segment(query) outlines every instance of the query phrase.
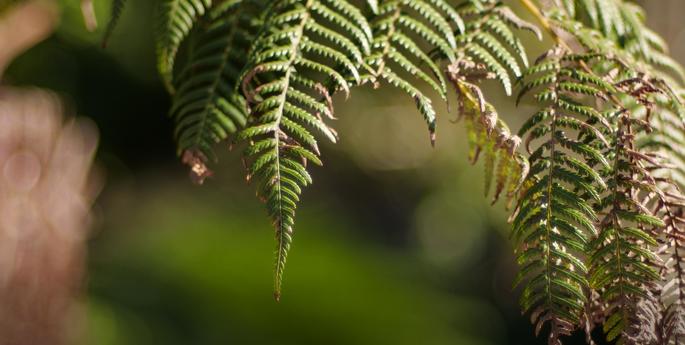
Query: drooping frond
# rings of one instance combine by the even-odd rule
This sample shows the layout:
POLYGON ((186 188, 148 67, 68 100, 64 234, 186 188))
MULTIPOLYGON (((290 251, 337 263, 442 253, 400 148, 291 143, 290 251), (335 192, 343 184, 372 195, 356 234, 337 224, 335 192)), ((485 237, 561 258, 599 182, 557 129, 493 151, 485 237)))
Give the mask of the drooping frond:
POLYGON ((590 57, 569 54, 561 48, 549 52, 524 74, 525 81, 519 98, 532 91, 536 91, 534 100, 546 106, 528 119, 518 134, 525 137, 525 146, 530 153, 533 141, 543 140, 530 156, 530 169, 513 218, 513 235, 516 240, 518 261, 522 268, 517 281, 528 278, 521 299, 523 310, 532 312, 531 318, 538 334, 546 322, 550 324, 549 344, 560 344, 559 336, 569 334, 577 328, 587 300, 585 292, 590 287, 586 278, 587 270, 584 260, 589 238, 598 234, 595 224, 598 216, 590 203, 600 201, 600 193, 607 188, 606 182, 593 166, 597 163, 601 169, 610 169, 611 165, 602 154, 602 150, 609 147, 609 143, 602 133, 601 128, 610 126, 602 113, 594 108, 596 102, 605 99, 614 87, 580 68, 581 60, 584 64, 590 57), (584 134, 584 140, 574 139, 568 136, 568 130, 584 134))
POLYGON ((681 267, 685 260, 681 241, 685 225, 681 219, 685 208, 681 191, 685 184, 685 158, 682 144, 685 137, 685 112, 683 106, 683 68, 670 57, 664 40, 644 25, 645 16, 641 8, 630 2, 619 0, 597 0, 617 9, 621 16, 615 19, 613 33, 602 29, 599 33, 592 29, 601 29, 602 25, 597 22, 586 22, 589 17, 576 14, 577 23, 563 18, 558 25, 575 37, 586 48, 618 56, 626 63, 641 72, 634 78, 640 86, 640 92, 657 89, 662 90, 651 101, 648 117, 650 129, 636 133, 636 151, 647 152, 662 159, 668 168, 651 170, 656 186, 663 192, 654 194, 645 203, 651 212, 666 224, 658 233, 659 249, 656 253, 666 262, 662 270, 662 288, 654 290, 657 296, 661 294, 660 303, 654 304, 662 310, 663 327, 658 328, 660 344, 674 344, 685 340, 685 272, 681 267))
POLYGON ((485 67, 464 59, 462 63, 453 64, 448 67, 448 76, 457 91, 459 117, 464 119, 469 146, 469 159, 474 165, 482 153, 485 157, 485 196, 489 195, 492 183, 495 182, 495 189, 492 203, 494 204, 504 192, 507 199, 511 200, 519 189, 529 169, 527 159, 517 152, 521 141, 519 137, 511 134, 510 129, 499 117, 494 107, 485 101, 483 94, 479 87, 474 83, 485 74, 485 67))
POLYGON ((234 0, 224 2, 212 8, 206 16, 207 25, 194 33, 188 61, 183 66, 174 83, 176 92, 170 113, 176 125, 175 134, 179 155, 183 157, 184 162, 191 166, 191 175, 196 182, 201 183, 203 179, 212 174, 206 163, 215 160, 214 146, 244 126, 246 121, 246 107, 243 96, 236 91, 241 70, 246 63, 247 53, 258 29, 254 17, 264 2, 256 0, 234 0))
POLYGON ((106 47, 108 42, 118 23, 121 16, 127 0, 111 0, 111 4, 110 17, 106 27, 105 32, 103 36, 102 43, 103 47, 106 47))
POLYGON ((601 171, 608 186, 607 191, 595 208, 601 213, 600 233, 590 246, 590 286, 599 292, 606 319, 603 326, 608 342, 620 338, 625 342, 631 338, 631 324, 637 305, 651 297, 651 292, 656 290, 660 277, 657 271, 659 260, 655 253, 657 242, 656 236, 664 225, 654 212, 643 204, 645 197, 663 194, 652 172, 663 167, 654 154, 636 146, 636 133, 650 131, 650 120, 641 102, 648 102, 650 95, 659 91, 653 88, 644 89, 640 80, 627 79, 617 82, 617 98, 624 101, 614 105, 608 116, 614 127, 605 136, 609 138, 610 146, 604 150, 604 156, 611 161, 611 168, 601 171), (629 102, 635 105, 622 105, 629 102))
POLYGON ((495 189, 492 203, 496 203, 503 191, 508 200, 512 200, 529 170, 527 158, 517 152, 521 141, 518 136, 512 135, 507 125, 499 117, 495 108, 485 100, 479 84, 484 80, 497 78, 503 86, 507 94, 511 94, 512 80, 521 77, 521 65, 528 68, 528 58, 522 41, 516 36, 514 29, 524 29, 534 32, 539 39, 541 34, 535 26, 522 20, 507 7, 500 3, 486 0, 480 0, 462 4, 457 11, 465 21, 465 28, 457 37, 456 60, 447 66, 447 76, 454 86, 458 97, 459 118, 464 118, 469 142, 469 160, 474 164, 483 153, 485 164, 485 191, 486 197, 490 192, 491 186, 495 181, 495 189))
POLYGON ((387 83, 400 89, 412 97, 428 125, 431 141, 435 142, 436 113, 430 98, 424 94, 414 80, 420 81, 437 93, 442 100, 447 100, 446 83, 440 68, 430 55, 430 50, 435 49, 450 63, 455 61, 456 41, 454 31, 464 32, 464 24, 460 16, 446 0, 382 0, 379 5, 378 14, 372 23, 374 38, 372 45, 372 52, 366 59, 366 63, 372 68, 371 77, 375 79, 378 86, 382 83, 387 83), (427 51, 423 46, 430 47, 427 51))
POLYGON ((251 110, 246 128, 240 134, 240 138, 250 143, 245 154, 252 160, 248 170, 248 178, 258 180, 257 194, 265 201, 275 228, 277 242, 274 283, 276 300, 280 298, 282 277, 287 254, 292 240, 295 212, 302 188, 313 181, 306 169, 307 161, 320 165, 318 144, 312 130, 336 143, 336 133, 322 120, 333 116, 331 93, 340 90, 347 93, 351 87, 361 82, 359 69, 363 62, 363 55, 369 52, 372 31, 360 11, 345 0, 282 0, 273 2, 267 10, 269 15, 249 54, 249 61, 242 78, 242 88, 251 110))
MULTIPOLYGON (((158 10, 157 49, 158 69, 165 85, 170 92, 174 92, 173 81, 174 65, 177 53, 181 44, 189 34, 194 27, 212 4, 212 0, 160 0, 158 10)), ((239 0, 228 0, 229 3, 239 2, 239 0)))

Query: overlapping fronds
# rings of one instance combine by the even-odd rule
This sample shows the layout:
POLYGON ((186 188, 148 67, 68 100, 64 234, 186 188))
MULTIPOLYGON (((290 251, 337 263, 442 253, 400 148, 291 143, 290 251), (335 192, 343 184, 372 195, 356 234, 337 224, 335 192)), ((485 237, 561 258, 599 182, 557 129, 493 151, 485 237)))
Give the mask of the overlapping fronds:
POLYGON ((274 2, 268 10, 271 15, 267 18, 262 31, 255 41, 249 56, 249 61, 242 78, 242 89, 251 109, 247 126, 240 134, 240 138, 250 142, 246 154, 251 161, 248 171, 248 179, 258 179, 258 195, 264 200, 275 227, 277 244, 274 282, 276 299, 280 298, 281 283, 286 258, 292 238, 295 212, 302 188, 313 181, 306 169, 307 162, 320 164, 318 143, 312 131, 318 132, 332 142, 336 142, 336 134, 322 119, 333 117, 331 94, 339 90, 348 93, 351 86, 361 83, 359 68, 363 63, 363 56, 370 50, 371 30, 360 10, 343 0, 284 0, 274 2))
POLYGON ((656 67, 675 74, 681 81, 685 80, 685 70, 672 58, 668 54, 668 46, 661 37, 645 25, 645 14, 643 9, 634 3, 622 0, 564 0, 566 13, 566 18, 577 20, 589 29, 597 29, 602 36, 616 43, 618 47, 638 58, 656 67))
POLYGON ((495 182, 494 195, 492 201, 494 205, 504 191, 507 199, 512 200, 528 171, 528 160, 517 151, 521 141, 519 137, 512 134, 506 123, 499 117, 495 108, 486 101, 480 86, 483 80, 496 78, 504 88, 507 95, 512 93, 512 81, 520 77, 522 68, 528 68, 528 57, 523 43, 515 33, 516 29, 530 30, 541 40, 541 32, 533 25, 521 19, 509 8, 498 2, 477 0, 466 3, 458 7, 458 14, 465 20, 464 29, 457 37, 456 60, 447 66, 447 77, 453 84, 457 94, 459 118, 464 118, 469 144, 469 160, 475 164, 482 152, 485 160, 484 166, 485 192, 486 196, 490 193, 491 185, 495 182))
POLYGON ((599 217, 592 206, 592 202, 601 202, 601 193, 608 188, 606 182, 593 166, 598 163, 601 169, 611 169, 611 165, 602 153, 610 144, 602 133, 602 128, 610 126, 602 113, 594 107, 596 102, 604 100, 614 89, 612 85, 581 69, 580 64, 589 62, 590 56, 568 54, 564 49, 557 48, 550 51, 525 73, 525 81, 519 98, 535 90, 535 102, 547 105, 527 120, 518 134, 525 137, 525 146, 530 153, 533 141, 542 141, 529 157, 531 167, 513 219, 513 235, 517 244, 517 257, 522 269, 516 282, 528 277, 521 299, 523 310, 531 312, 538 334, 546 322, 550 324, 549 344, 558 344, 560 336, 569 334, 578 327, 587 298, 585 292, 590 285, 586 277, 588 272, 584 259, 589 239, 599 234, 595 224, 599 217), (583 134, 583 140, 570 138, 568 131, 583 134))
POLYGON ((650 293, 635 303, 627 318, 628 321, 626 327, 623 331, 622 340, 623 344, 632 344, 653 345, 664 344, 664 340, 659 336, 664 333, 665 326, 662 311, 662 306, 658 295, 656 296, 650 293))
POLYGON ((656 252, 665 262, 661 272, 662 276, 660 290, 661 297, 659 305, 663 320, 659 335, 662 340, 660 344, 679 344, 685 340, 685 250, 683 241, 685 237, 685 200, 677 187, 664 190, 664 194, 659 196, 656 200, 654 208, 665 224, 663 232, 659 238, 660 246, 656 252))
POLYGON ((263 2, 256 0, 233 0, 226 1, 211 9, 205 17, 206 25, 194 33, 189 56, 182 69, 175 81, 174 86, 176 92, 170 113, 176 124, 175 135, 178 147, 178 153, 191 168, 191 175, 196 182, 202 183, 203 179, 211 175, 207 162, 215 160, 214 146, 218 143, 226 140, 230 135, 243 127, 246 121, 246 106, 243 98, 236 90, 241 69, 246 63, 246 55, 258 29, 254 16, 263 2))
MULTIPOLYGON (((669 95, 669 92, 663 92, 657 96, 650 111, 653 125, 652 130, 638 137, 638 150, 649 151, 667 162, 666 166, 653 172, 655 182, 661 192, 652 194, 643 202, 665 223, 658 237, 659 247, 656 253, 665 262, 661 269, 660 304, 663 320, 659 335, 662 344, 677 344, 685 341, 685 251, 683 247, 683 241, 685 234, 685 198, 682 193, 682 189, 685 185, 685 163, 682 144, 685 138, 685 125, 677 114, 682 106, 677 95, 669 95)), ((653 83, 643 77, 636 79, 640 83, 653 83)))
POLYGON ((411 96, 428 124, 431 141, 435 142, 436 112, 433 99, 448 99, 447 81, 455 86, 459 118, 464 120, 472 163, 484 159, 486 192, 494 202, 503 197, 516 203, 511 219, 520 272, 515 283, 524 285, 520 302, 536 326, 536 332, 549 327, 549 344, 560 344, 562 337, 576 330, 585 330, 589 344, 593 328, 601 325, 608 339, 627 344, 667 345, 685 342, 685 199, 680 191, 685 187, 685 120, 683 70, 669 55, 665 41, 646 26, 642 8, 625 0, 520 0, 558 45, 529 66, 523 30, 542 38, 541 31, 498 0, 160 0, 159 70, 173 97, 171 114, 175 121, 178 149, 198 182, 211 174, 206 164, 215 159, 214 147, 234 133, 247 147, 245 152, 249 181, 256 181, 258 196, 265 202, 276 232, 275 297, 280 298, 284 266, 292 239, 295 211, 303 188, 312 182, 307 163, 320 164, 319 136, 336 143, 338 134, 325 123, 333 117, 333 94, 367 82, 377 87, 392 86, 411 96), (482 81, 495 79, 509 96, 520 86, 517 103, 523 99, 541 109, 525 119, 515 135, 488 100, 482 81))
MULTIPOLYGON (((658 307, 662 314, 662 327, 656 329, 656 337, 661 341, 654 344, 669 344, 685 341, 685 311, 682 307, 685 302, 685 271, 680 268, 684 261, 681 239, 684 233, 682 220, 683 200, 680 189, 685 185, 684 160, 682 143, 685 138, 685 118, 682 101, 683 68, 670 57, 664 40, 644 25, 644 14, 641 8, 632 3, 618 0, 597 0, 598 3, 607 3, 618 11, 610 26, 591 20, 591 16, 576 14, 575 18, 588 26, 562 18, 560 26, 573 35, 586 48, 617 56, 640 72, 633 80, 642 91, 660 89, 660 93, 655 95, 650 102, 648 116, 649 129, 636 132, 636 151, 660 157, 668 167, 660 169, 653 168, 650 172, 661 193, 654 193, 643 202, 649 210, 666 224, 655 234, 660 246, 656 253, 665 263, 661 270, 661 287, 653 291, 657 296, 661 294, 659 303, 636 303, 643 306, 648 305, 658 307)), ((633 330, 640 326, 632 325, 633 330)))
POLYGON ((566 11, 569 17, 583 19, 589 26, 599 29, 606 37, 619 37, 625 35, 627 30, 626 25, 626 15, 631 15, 634 13, 625 13, 622 8, 623 0, 562 0, 563 3, 562 10, 566 11))
MULTIPOLYGON (((602 172, 608 187, 606 194, 595 207, 603 216, 599 223, 601 230, 599 236, 593 241, 590 251, 590 279, 591 287, 600 292, 600 299, 605 305, 604 312, 607 318, 604 323, 603 327, 609 341, 622 337, 624 341, 631 338, 627 331, 639 302, 650 297, 650 293, 656 289, 660 277, 657 270, 660 260, 655 253, 657 242, 656 236, 664 224, 642 201, 645 196, 663 194, 652 173, 662 167, 658 157, 651 152, 639 149, 635 143, 637 133, 651 130, 649 119, 644 111, 640 112, 640 107, 625 107, 621 105, 614 105, 610 119, 615 126, 608 135, 611 146, 604 151, 604 156, 612 162, 611 169, 602 172)), ((658 89, 643 85, 638 79, 628 78, 617 83, 617 98, 636 103, 645 102, 648 107, 652 105, 648 98, 650 94, 658 92, 658 89)))
MULTIPOLYGON (((170 92, 174 92, 173 79, 174 64, 176 60, 176 55, 181 44, 208 9, 212 4, 212 0, 160 0, 158 11, 157 47, 158 67, 159 72, 166 86, 170 92)), ((228 3, 239 2, 235 0, 229 0, 228 3)))

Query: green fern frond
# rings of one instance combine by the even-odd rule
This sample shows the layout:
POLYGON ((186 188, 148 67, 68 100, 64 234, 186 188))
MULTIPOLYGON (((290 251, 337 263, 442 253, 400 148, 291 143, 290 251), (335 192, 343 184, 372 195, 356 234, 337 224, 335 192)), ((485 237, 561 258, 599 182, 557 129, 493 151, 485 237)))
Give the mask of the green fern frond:
POLYGON ((600 30, 605 37, 616 39, 625 35, 626 31, 624 14, 621 7, 622 0, 563 0, 563 5, 560 9, 566 17, 583 20, 591 27, 600 30))
POLYGON ((239 1, 226 1, 210 9, 206 19, 208 25, 194 33, 188 60, 183 67, 175 81, 174 87, 176 91, 170 112, 176 126, 175 133, 179 155, 183 157, 184 163, 191 165, 191 175, 196 182, 200 183, 212 173, 206 165, 210 161, 216 161, 214 146, 245 125, 247 115, 244 98, 236 90, 242 66, 246 65, 246 56, 257 30, 253 16, 258 12, 261 2, 256 0, 241 0, 239 1))
MULTIPOLYGON (((618 0, 611 0, 619 9, 625 30, 622 36, 601 35, 591 30, 600 26, 589 22, 590 28, 586 28, 577 23, 572 26, 581 30, 570 30, 568 23, 565 30, 572 33, 587 47, 600 41, 606 52, 619 55, 629 65, 642 71, 639 79, 644 80, 643 90, 661 89, 661 94, 656 96, 648 111, 651 127, 649 131, 643 131, 637 134, 637 141, 638 152, 651 151, 668 162, 668 169, 657 169, 652 173, 657 186, 662 192, 652 194, 649 210, 666 223, 659 232, 660 249, 657 253, 665 260, 666 264, 662 271, 663 288, 658 306, 662 309, 664 326, 654 331, 657 338, 661 338, 664 344, 676 343, 685 336, 685 291, 685 271, 680 268, 685 259, 681 241, 685 226, 682 216, 685 205, 680 190, 685 186, 684 159, 682 144, 685 133, 682 97, 683 68, 666 54, 668 49, 662 38, 645 26, 645 16, 641 8, 629 2, 618 0), (606 38, 610 38, 611 44, 607 44, 606 38)), ((617 334, 621 325, 625 325, 625 316, 620 323, 605 325, 606 330, 615 330, 611 335, 617 334)), ((622 310, 631 310, 627 304, 622 310)), ((642 326, 635 324, 632 329, 642 326)))
POLYGON ((359 68, 363 65, 362 55, 368 53, 371 39, 371 31, 360 11, 345 0, 283 0, 272 3, 260 34, 254 42, 249 57, 249 62, 242 75, 242 88, 251 110, 247 126, 239 135, 240 139, 250 142, 245 154, 252 161, 248 170, 248 179, 258 179, 257 193, 266 203, 268 212, 274 224, 277 242, 274 279, 275 299, 280 299, 284 267, 292 239, 295 211, 303 187, 313 182, 306 169, 307 161, 320 165, 318 142, 312 131, 323 135, 332 142, 336 142, 338 136, 322 119, 333 116, 331 93, 340 90, 348 94, 350 87, 361 83, 359 68))
MULTIPOLYGON (((172 93, 174 92, 173 75, 176 56, 180 46, 200 19, 212 5, 212 0, 161 0, 159 4, 158 11, 157 47, 158 67, 159 72, 167 89, 172 93)), ((228 3, 237 3, 241 0, 229 0, 228 3)))
MULTIPOLYGON (((579 40, 585 47, 592 46, 590 50, 599 51, 616 52, 616 48, 623 51, 638 61, 643 62, 653 67, 652 75, 671 81, 671 75, 675 75, 681 82, 685 82, 685 69, 667 54, 668 48, 663 39, 645 25, 645 15, 643 9, 635 4, 624 0, 577 0, 580 4, 581 11, 576 11, 575 15, 566 13, 561 15, 557 11, 557 19, 562 18, 561 23, 556 23, 579 40), (614 48, 606 48, 607 41, 613 42, 614 48)), ((638 67, 634 61, 627 61, 634 67, 638 67)), ((680 83, 672 83, 676 85, 680 83)))
POLYGON ((460 12, 467 22, 465 30, 457 37, 458 47, 458 56, 460 60, 464 59, 481 64, 500 81, 507 95, 512 94, 512 81, 522 77, 522 68, 519 62, 526 68, 528 67, 528 58, 523 44, 511 27, 533 31, 540 40, 542 35, 535 26, 521 19, 507 7, 500 3, 491 3, 487 1, 466 4, 460 8, 460 12))
POLYGON ((126 0, 111 0, 111 4, 110 17, 105 30, 102 41, 102 46, 106 47, 108 43, 111 36, 116 28, 126 3, 126 0))
POLYGON ((531 143, 539 139, 544 140, 529 156, 531 168, 526 181, 527 188, 522 191, 513 219, 513 235, 518 244, 518 260, 522 267, 517 283, 529 277, 520 301, 525 311, 532 311, 532 321, 537 324, 538 333, 545 323, 551 323, 550 344, 557 344, 560 336, 570 334, 578 325, 587 301, 585 292, 591 287, 585 275, 589 272, 583 260, 590 238, 598 234, 596 223, 598 216, 590 201, 601 202, 600 192, 610 185, 597 171, 610 169, 610 165, 601 152, 607 148, 607 139, 601 134, 607 125, 602 112, 593 108, 608 97, 615 89, 610 85, 578 73, 582 65, 594 63, 591 57, 570 54, 558 48, 549 52, 528 72, 521 93, 535 92, 535 101, 548 104, 545 108, 533 116, 520 133, 527 136, 525 140, 529 153, 531 143), (581 136, 576 140, 567 136, 566 131, 577 131, 581 136))
POLYGON ((444 0, 386 0, 379 3, 378 15, 371 24, 374 34, 372 53, 366 59, 366 63, 372 68, 371 75, 378 85, 382 82, 395 86, 412 97, 428 125, 431 141, 435 140, 436 113, 431 100, 408 78, 421 80, 445 101, 447 100, 446 82, 439 66, 421 46, 425 44, 435 48, 444 57, 451 62, 455 61, 456 40, 453 31, 463 31, 464 25, 460 15, 444 0))

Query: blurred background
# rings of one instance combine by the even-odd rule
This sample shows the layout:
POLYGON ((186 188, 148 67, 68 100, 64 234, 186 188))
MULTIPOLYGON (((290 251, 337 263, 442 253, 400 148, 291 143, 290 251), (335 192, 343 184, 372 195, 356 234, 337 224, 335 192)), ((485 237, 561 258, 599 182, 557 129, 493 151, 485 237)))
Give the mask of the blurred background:
MULTIPOLYGON (((292 250, 289 256, 281 304, 272 299, 273 231, 262 205, 254 196, 254 187, 246 185, 238 147, 221 146, 220 164, 204 186, 193 186, 175 154, 171 120, 166 116, 170 101, 156 73, 153 38, 153 1, 129 1, 120 23, 106 49, 101 48, 103 23, 108 16, 109 1, 95 0, 95 10, 102 25, 94 32, 86 31, 78 1, 65 1, 61 20, 55 33, 14 60, 3 76, 5 85, 42 87, 57 92, 71 112, 92 120, 100 130, 100 144, 95 161, 106 182, 94 206, 93 229, 87 245, 86 295, 78 300, 84 315, 78 344, 116 345, 315 344, 545 344, 545 338, 536 339, 528 319, 520 314, 517 295, 511 286, 516 270, 506 222, 507 213, 502 201, 493 207, 483 195, 482 165, 470 166, 466 159, 466 140, 462 126, 451 122, 457 115, 441 108, 437 146, 431 149, 424 123, 409 98, 389 90, 355 89, 350 100, 337 102, 337 120, 333 125, 342 136, 339 145, 321 147, 326 166, 313 170, 315 184, 303 193, 292 250)), ((649 22, 669 41, 676 59, 685 63, 685 31, 680 20, 685 9, 683 0, 645 1, 649 22)), ((502 116, 515 128, 529 108, 512 109, 496 86, 489 93, 502 116)))

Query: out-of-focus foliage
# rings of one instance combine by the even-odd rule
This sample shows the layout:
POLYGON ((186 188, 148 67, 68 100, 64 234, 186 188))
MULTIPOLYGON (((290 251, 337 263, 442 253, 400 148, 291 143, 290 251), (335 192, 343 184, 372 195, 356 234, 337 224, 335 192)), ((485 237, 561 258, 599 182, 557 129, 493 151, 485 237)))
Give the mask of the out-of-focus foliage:
MULTIPOLYGON (((140 195, 145 206, 124 219, 112 223, 105 238, 95 245, 89 302, 92 319, 91 335, 87 342, 102 344, 209 344, 228 343, 275 344, 375 344, 379 343, 412 344, 423 342, 434 344, 462 343, 477 344, 500 344, 503 336, 501 325, 488 332, 477 330, 476 324, 502 318, 487 302, 475 299, 451 297, 422 282, 414 259, 400 252, 366 246, 349 234, 354 225, 344 220, 316 216, 322 212, 314 209, 304 213, 310 216, 300 224, 304 229, 328 228, 324 231, 301 236, 302 247, 291 258, 293 265, 287 280, 293 290, 279 305, 264 297, 270 294, 269 278, 259 273, 270 270, 270 260, 259 253, 269 248, 268 223, 254 221, 259 215, 258 209, 224 203, 220 208, 213 202, 224 199, 220 193, 203 194, 208 197, 201 203, 192 195, 196 192, 183 188, 182 192, 169 190, 158 195, 140 195), (114 228, 126 233, 116 235, 114 228)), ((157 184, 151 191, 158 193, 163 184, 157 184)))

